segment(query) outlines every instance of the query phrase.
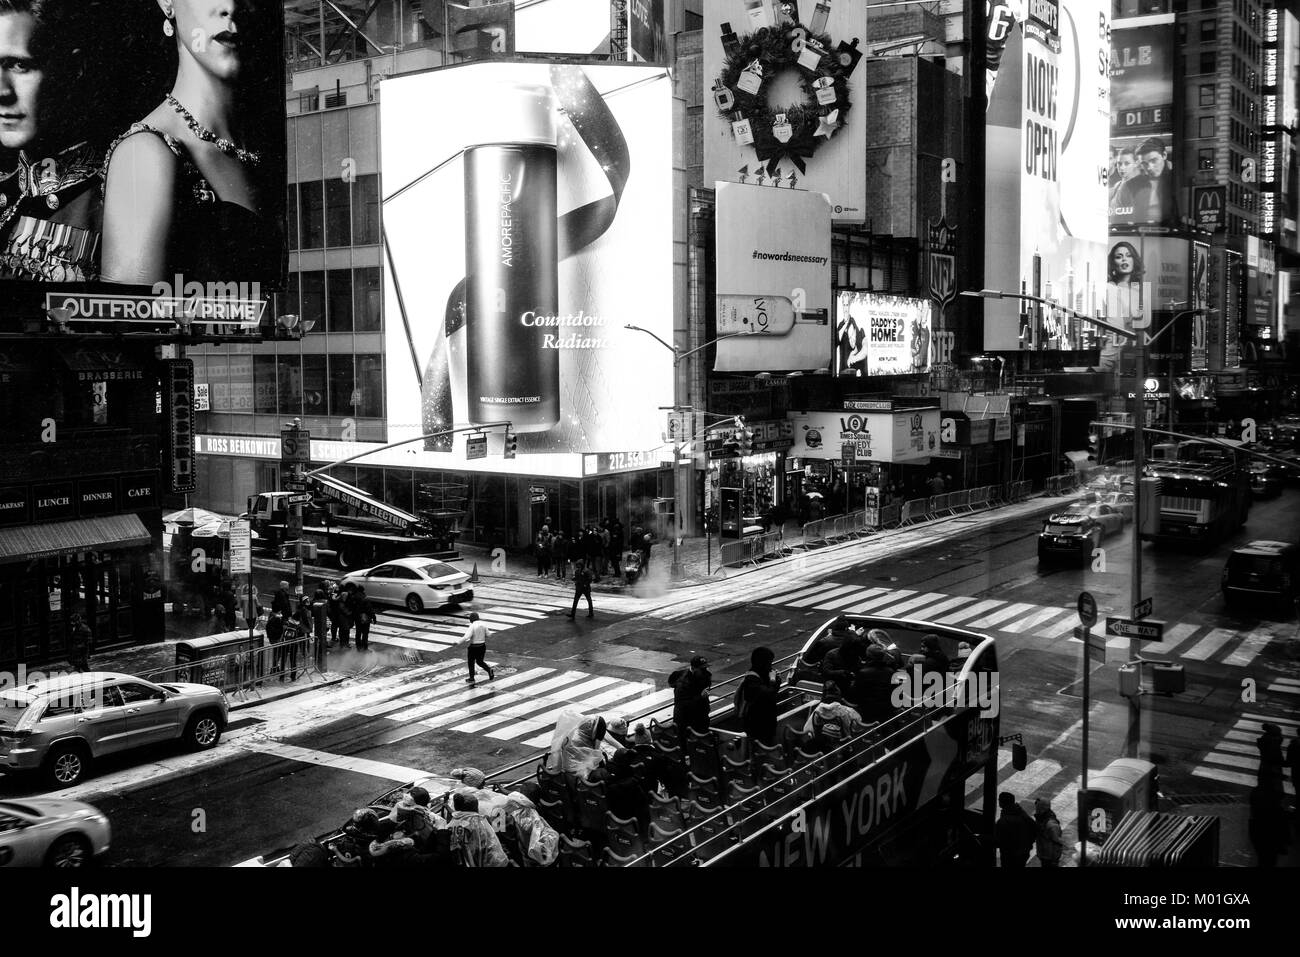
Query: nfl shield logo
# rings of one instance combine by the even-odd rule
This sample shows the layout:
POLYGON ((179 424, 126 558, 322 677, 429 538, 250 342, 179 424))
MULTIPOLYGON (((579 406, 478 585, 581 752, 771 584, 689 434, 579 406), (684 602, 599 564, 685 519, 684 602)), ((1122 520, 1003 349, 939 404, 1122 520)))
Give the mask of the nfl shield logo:
POLYGON ((955 228, 948 224, 945 217, 928 223, 928 256, 929 296, 937 303, 940 316, 955 297, 955 228))

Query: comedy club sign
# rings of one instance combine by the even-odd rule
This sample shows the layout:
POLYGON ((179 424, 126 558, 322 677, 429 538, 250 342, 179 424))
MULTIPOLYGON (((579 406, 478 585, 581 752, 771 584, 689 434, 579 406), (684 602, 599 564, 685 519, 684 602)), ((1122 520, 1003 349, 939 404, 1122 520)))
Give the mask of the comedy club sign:
POLYGON ((940 410, 927 408, 892 412, 863 412, 859 411, 790 413, 790 419, 794 427, 793 445, 787 454, 791 457, 836 460, 840 459, 845 445, 854 446, 856 460, 892 463, 923 462, 939 450, 940 410))

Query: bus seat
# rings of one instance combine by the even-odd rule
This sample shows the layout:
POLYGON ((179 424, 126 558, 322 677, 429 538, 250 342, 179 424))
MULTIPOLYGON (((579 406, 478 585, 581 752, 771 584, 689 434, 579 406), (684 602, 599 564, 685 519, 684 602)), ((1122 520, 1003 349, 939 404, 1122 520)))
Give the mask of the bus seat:
POLYGON ((729 783, 737 782, 747 786, 753 786, 753 770, 747 758, 735 759, 725 753, 722 757, 722 768, 724 776, 729 783))
POLYGON ((679 799, 674 796, 663 796, 652 792, 649 796, 650 817, 652 824, 658 824, 665 830, 684 828, 685 824, 685 818, 679 799))
POLYGON ((564 772, 547 768, 544 762, 538 764, 537 781, 539 789, 539 796, 555 801, 571 803, 567 778, 564 772))
POLYGON ((572 828, 575 823, 572 812, 572 808, 569 802, 553 800, 543 796, 539 796, 537 807, 540 814, 554 829, 562 833, 572 828))
POLYGON ((666 747, 676 748, 679 744, 679 737, 675 725, 670 721, 662 724, 652 717, 649 722, 649 728, 652 742, 662 750, 666 747))
POLYGON ((728 781, 726 789, 726 800, 728 805, 733 805, 752 797, 759 789, 751 784, 746 784, 734 779, 728 781))
POLYGON ((607 837, 609 847, 621 854, 639 856, 644 852, 644 846, 639 833, 636 820, 620 818, 607 810, 605 817, 605 833, 607 837))
POLYGON ((592 846, 589 841, 573 839, 562 833, 558 837, 558 867, 589 867, 594 865, 592 854, 592 846))
POLYGON ((720 753, 724 760, 741 761, 747 762, 749 758, 748 737, 744 735, 729 735, 721 742, 720 753))
POLYGON ((756 780, 761 772, 761 768, 765 765, 769 765, 778 770, 784 770, 787 764, 784 748, 778 745, 766 745, 759 741, 751 741, 750 746, 752 759, 751 763, 756 772, 756 780))
POLYGON ((717 805, 721 799, 721 788, 717 776, 702 777, 691 771, 688 775, 690 793, 692 798, 698 802, 702 798, 710 805, 717 805))
POLYGON ((715 777, 719 774, 720 768, 716 735, 711 730, 701 733, 697 732, 693 729, 686 728, 686 748, 690 769, 693 773, 702 778, 715 777))
POLYGON ((652 821, 649 830, 649 844, 651 848, 657 849, 666 843, 675 840, 685 833, 683 828, 661 828, 657 822, 652 821))
MULTIPOLYGON (((616 852, 614 848, 611 846, 605 849, 605 860, 606 866, 617 867, 625 867, 634 865, 640 855, 634 854, 620 854, 616 852)), ((648 866, 648 862, 644 862, 635 866, 648 866)))
POLYGON ((605 826, 605 815, 607 811, 605 791, 603 784, 577 780, 575 784, 575 799, 578 815, 578 823, 584 830, 600 832, 605 826))

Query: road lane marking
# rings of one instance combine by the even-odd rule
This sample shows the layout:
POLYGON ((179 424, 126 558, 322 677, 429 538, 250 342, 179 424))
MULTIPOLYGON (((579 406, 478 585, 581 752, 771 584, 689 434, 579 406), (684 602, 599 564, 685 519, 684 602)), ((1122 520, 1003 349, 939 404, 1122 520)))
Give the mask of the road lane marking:
POLYGON ((1067 609, 1044 607, 1033 613, 1017 620, 1000 626, 999 630, 1009 633, 1016 634, 1040 626, 1051 619, 1068 612, 1073 613, 1075 609, 1067 609))
POLYGON ((806 607, 820 604, 826 599, 842 595, 846 593, 856 593, 860 591, 860 585, 838 585, 830 590, 813 595, 782 603, 790 607, 806 607))
MULTIPOLYGON (((434 776, 427 771, 353 756, 340 755, 267 740, 242 742, 239 746, 243 750, 266 754, 288 760, 357 773, 401 783, 405 783, 434 776)), ((457 781, 439 778, 439 783, 445 782, 448 788, 454 787, 457 781)))
POLYGON ((1020 603, 998 610, 975 621, 965 626, 974 629, 983 629, 992 627, 1005 620, 1021 614, 1036 607, 1035 605, 1027 603, 1020 603))
POLYGON ((973 605, 954 613, 935 620, 935 624, 956 624, 979 615, 1005 603, 1000 600, 982 600, 973 605))
POLYGON ((862 600, 876 596, 894 594, 891 589, 879 587, 861 589, 856 593, 841 597, 816 606, 821 610, 835 610, 862 600))
POLYGON ((936 600, 943 599, 946 595, 939 593, 928 593, 896 604, 877 609, 874 614, 886 617, 902 617, 904 613, 915 610, 936 600))
POLYGON ((845 614, 865 614, 874 608, 886 605, 890 602, 915 594, 914 590, 895 590, 892 594, 876 597, 866 601, 862 601, 842 609, 845 614))
POLYGON ((1168 629, 1165 633, 1164 640, 1158 643, 1151 643, 1144 645, 1143 653, 1169 654, 1180 643, 1198 630, 1202 626, 1186 623, 1178 623, 1168 629))
POLYGON ((1256 630, 1250 633, 1223 661, 1223 665, 1242 666, 1249 665, 1272 640, 1274 636, 1271 632, 1256 630))
POLYGON ((499 692, 515 686, 531 682, 538 676, 529 671, 493 681, 470 685, 467 689, 463 683, 459 692, 454 694, 437 696, 405 710, 386 715, 391 720, 404 723, 425 719, 449 707, 472 701, 490 700, 499 692))
MULTIPOLYGON (((367 717, 390 716, 394 712, 411 705, 429 701, 464 689, 464 684, 450 680, 446 680, 438 683, 435 687, 407 696, 400 700, 359 710, 359 714, 367 717)), ((554 668, 536 668, 501 679, 495 684, 499 687, 508 682, 507 687, 538 678, 554 672, 554 668)))
POLYGON ((1203 661, 1208 659, 1230 641, 1239 633, 1228 629, 1213 629, 1190 649, 1182 653, 1180 657, 1192 660, 1203 661))

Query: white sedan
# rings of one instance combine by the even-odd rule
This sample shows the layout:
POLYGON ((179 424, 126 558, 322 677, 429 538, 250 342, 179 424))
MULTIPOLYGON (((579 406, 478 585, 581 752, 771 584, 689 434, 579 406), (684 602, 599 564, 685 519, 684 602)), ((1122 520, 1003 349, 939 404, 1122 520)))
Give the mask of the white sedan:
POLYGON ((110 826, 107 818, 93 806, 77 801, 54 799, 30 799, 0 800, 0 868, 47 866, 60 867, 80 867, 89 865, 93 859, 108 850, 110 841, 110 826))
POLYGON ((342 585, 353 584, 364 588, 366 596, 374 602, 403 606, 412 613, 419 613, 427 607, 435 608, 468 602, 473 599, 473 592, 468 586, 470 575, 444 562, 432 558, 408 557, 393 560, 371 568, 350 573, 342 579, 342 585))

